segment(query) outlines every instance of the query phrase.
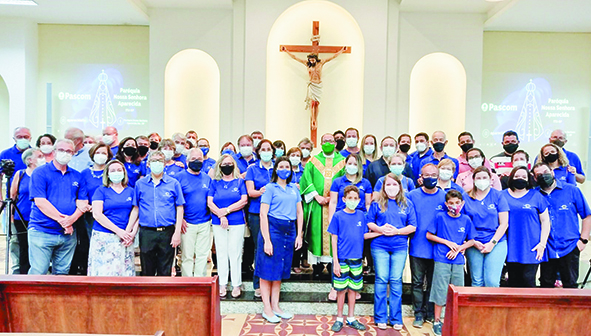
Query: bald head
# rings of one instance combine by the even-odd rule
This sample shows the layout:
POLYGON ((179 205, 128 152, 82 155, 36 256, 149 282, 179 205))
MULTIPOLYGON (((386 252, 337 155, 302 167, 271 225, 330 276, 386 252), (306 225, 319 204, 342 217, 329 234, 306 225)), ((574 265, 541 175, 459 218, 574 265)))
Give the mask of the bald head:
POLYGON ((75 127, 71 127, 65 130, 64 138, 72 141, 73 142, 75 151, 77 151, 81 149, 84 145, 84 141, 85 137, 84 132, 80 129, 75 127))
POLYGON ((446 139, 446 134, 442 131, 435 131, 432 135, 432 141, 435 142, 444 142, 448 139, 446 139))
POLYGON ((555 129, 551 134, 549 140, 549 142, 554 144, 557 146, 562 148, 567 142, 567 136, 566 134, 563 130, 559 129, 555 129))
POLYGON ((116 128, 112 126, 107 126, 103 131, 103 133, 102 142, 109 146, 114 147, 118 145, 118 132, 116 128))
POLYGON ((321 138, 321 144, 323 144, 327 142, 335 143, 334 135, 329 133, 325 133, 321 138))

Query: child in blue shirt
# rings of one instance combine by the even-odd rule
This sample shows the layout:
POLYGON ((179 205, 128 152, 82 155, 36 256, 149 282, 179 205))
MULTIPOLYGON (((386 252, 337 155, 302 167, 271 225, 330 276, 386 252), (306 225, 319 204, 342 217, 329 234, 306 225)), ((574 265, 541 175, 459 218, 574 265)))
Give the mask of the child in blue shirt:
POLYGON ((474 245, 475 231, 474 226, 470 218, 466 215, 461 214, 461 210, 464 204, 463 197, 459 191, 451 189, 446 195, 446 204, 448 211, 437 214, 436 219, 429 227, 426 234, 427 239, 435 243, 433 251, 434 265, 433 279, 430 297, 430 301, 434 303, 435 307, 435 321, 433 327, 435 335, 441 335, 442 327, 441 317, 442 307, 446 304, 447 290, 449 284, 460 286, 464 286, 464 268, 465 260, 463 252, 474 245))
POLYGON ((363 286, 363 267, 362 263, 364 240, 364 234, 368 232, 368 229, 364 212, 355 209, 360 201, 360 191, 356 186, 350 185, 345 188, 344 195, 342 199, 346 206, 345 209, 336 212, 333 216, 327 231, 332 234, 333 274, 333 286, 337 293, 337 318, 331 330, 338 333, 343 327, 343 310, 346 293, 348 297, 349 313, 347 319, 347 325, 357 330, 367 330, 364 325, 354 318, 354 309, 357 292, 361 290, 363 286))

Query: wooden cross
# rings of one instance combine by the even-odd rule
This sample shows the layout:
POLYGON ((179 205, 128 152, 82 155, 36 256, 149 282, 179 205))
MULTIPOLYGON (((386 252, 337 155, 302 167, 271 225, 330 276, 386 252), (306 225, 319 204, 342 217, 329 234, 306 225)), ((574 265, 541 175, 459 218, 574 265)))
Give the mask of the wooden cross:
MULTIPOLYGON (((319 31, 319 21, 313 21, 312 32, 313 30, 311 41, 312 39, 312 45, 280 45, 280 51, 283 51, 283 48, 290 52, 306 53, 310 54, 331 53, 333 54, 338 52, 345 46, 319 46, 319 39, 320 38, 319 31)), ((316 148, 317 145, 317 129, 311 129, 311 140, 316 148)), ((351 47, 347 46, 344 53, 351 53, 351 47)))

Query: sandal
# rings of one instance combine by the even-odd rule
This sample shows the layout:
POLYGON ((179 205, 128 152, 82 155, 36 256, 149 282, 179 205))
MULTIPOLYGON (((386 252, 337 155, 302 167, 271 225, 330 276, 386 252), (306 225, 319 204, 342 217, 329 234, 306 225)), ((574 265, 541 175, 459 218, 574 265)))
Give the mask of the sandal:
POLYGON ((233 298, 237 298, 241 296, 241 288, 239 287, 234 287, 231 294, 233 298))
POLYGON ((227 290, 225 286, 223 287, 221 287, 219 293, 220 297, 226 297, 227 295, 227 290))

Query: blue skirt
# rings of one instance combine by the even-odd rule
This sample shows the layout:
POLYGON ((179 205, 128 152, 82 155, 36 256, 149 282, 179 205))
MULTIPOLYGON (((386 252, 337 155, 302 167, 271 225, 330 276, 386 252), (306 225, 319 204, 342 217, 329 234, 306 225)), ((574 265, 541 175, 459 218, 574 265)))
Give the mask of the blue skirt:
POLYGON ((283 220, 277 219, 272 217, 268 217, 270 238, 273 246, 273 255, 270 256, 264 253, 264 239, 259 232, 257 253, 255 263, 255 274, 262 279, 269 281, 278 281, 284 279, 289 279, 291 272, 291 268, 296 234, 295 221, 283 220))

